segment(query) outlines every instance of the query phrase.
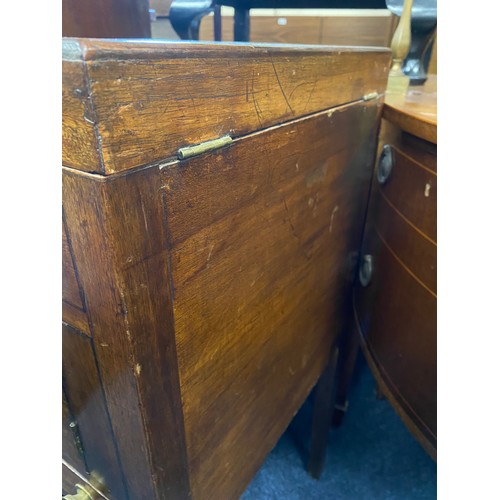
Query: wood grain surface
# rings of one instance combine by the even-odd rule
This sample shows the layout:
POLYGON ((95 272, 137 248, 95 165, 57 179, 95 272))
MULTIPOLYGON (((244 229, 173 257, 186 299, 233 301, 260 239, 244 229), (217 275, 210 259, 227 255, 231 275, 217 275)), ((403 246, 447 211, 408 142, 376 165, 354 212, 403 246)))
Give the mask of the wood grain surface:
POLYGON ((358 249, 372 166, 380 101, 360 102, 243 138, 231 146, 213 153, 167 166, 161 170, 168 223, 174 293, 174 307, 177 348, 193 498, 204 498, 216 492, 219 498, 238 498, 317 380, 327 361, 331 345, 344 324, 345 300, 352 270, 350 257, 358 249), (262 160, 256 158, 255 150, 262 151, 262 160))
POLYGON ((163 212, 159 192, 161 186, 158 168, 148 169, 109 179, 63 168, 63 201, 68 225, 87 298, 88 313, 92 321, 96 355, 119 454, 130 498, 186 498, 189 492, 185 454, 184 436, 169 293, 168 264, 163 226, 163 212))
POLYGON ((384 118, 404 131, 414 136, 437 145, 437 75, 429 75, 426 83, 422 86, 410 86, 406 94, 402 95, 388 93, 386 97, 386 105, 384 109, 384 118))
POLYGON ((63 57, 70 65, 72 78, 63 79, 63 94, 71 97, 64 109, 63 132, 64 165, 78 169, 108 174, 172 158, 179 148, 217 138, 226 134, 236 137, 288 120, 360 99, 363 95, 374 92, 383 93, 387 78, 387 65, 391 55, 389 49, 315 46, 283 46, 150 42, 143 41, 127 43, 101 40, 66 40, 63 44, 63 57), (96 140, 101 158, 94 156, 96 140), (83 64, 85 79, 82 83, 80 70, 83 64), (80 155, 83 147, 86 152, 85 156, 80 155), (79 130, 83 124, 82 138, 79 130))
MULTIPOLYGON (((73 346, 65 362, 76 380, 86 380, 88 369, 96 369, 125 486, 130 499, 236 498, 240 496, 317 381, 327 363, 332 346, 346 323, 348 292, 361 239, 390 57, 390 51, 326 47, 180 44, 86 40, 66 40, 64 51, 67 69, 63 131, 63 207, 66 230, 83 295, 90 338, 71 332, 71 340, 88 347, 73 346), (177 149, 230 132, 234 140, 223 148, 181 161, 176 158, 177 149), (375 92, 372 101, 362 97, 375 92)), ((73 395, 76 385, 66 392, 71 411, 73 395)))
MULTIPOLYGON (((62 161, 63 165, 71 164, 75 169, 91 171, 101 164, 101 157, 99 150, 97 132, 95 128, 95 119, 91 99, 88 93, 88 79, 84 62, 80 60, 62 60, 62 161)), ((67 54, 70 49, 63 41, 67 54)))
MULTIPOLYGON (((78 426, 78 430, 83 448, 87 472, 95 471, 105 478, 106 484, 110 490, 108 495, 110 499, 120 500, 128 498, 125 488, 111 428, 106 404, 92 347, 92 341, 72 328, 63 324, 62 330, 63 384, 70 411, 78 426)), ((72 462, 71 457, 67 457, 69 463, 83 474, 86 470, 79 470, 82 462, 72 462)))

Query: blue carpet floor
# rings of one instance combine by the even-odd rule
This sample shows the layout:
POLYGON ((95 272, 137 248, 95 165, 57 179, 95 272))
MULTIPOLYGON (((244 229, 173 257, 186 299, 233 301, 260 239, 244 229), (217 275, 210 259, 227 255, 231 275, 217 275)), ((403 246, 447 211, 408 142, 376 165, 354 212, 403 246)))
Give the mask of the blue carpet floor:
POLYGON ((289 430, 281 438, 243 495, 241 500, 280 499, 294 500, 311 499, 358 500, 430 500, 436 498, 437 469, 436 464, 426 453, 409 432, 386 400, 377 400, 375 396, 375 382, 364 360, 360 357, 354 374, 349 401, 349 409, 341 426, 330 430, 328 447, 324 470, 320 480, 314 480, 305 471, 303 461, 289 430))

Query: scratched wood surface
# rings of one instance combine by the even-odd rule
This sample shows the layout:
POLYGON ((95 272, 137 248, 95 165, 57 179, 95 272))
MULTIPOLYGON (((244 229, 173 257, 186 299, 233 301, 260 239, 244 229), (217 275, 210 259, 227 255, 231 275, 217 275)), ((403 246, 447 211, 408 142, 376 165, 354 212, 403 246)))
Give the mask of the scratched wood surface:
MULTIPOLYGON (((79 336, 78 340, 92 346, 116 451, 129 499, 238 498, 293 417, 326 366, 331 347, 345 323, 347 293, 359 245, 374 158, 383 94, 364 102, 363 94, 383 91, 390 59, 389 51, 330 48, 266 47, 75 40, 66 42, 66 78, 78 86, 65 88, 66 115, 63 127, 63 206, 67 235, 83 295, 89 337, 79 336), (180 162, 173 157, 178 148, 213 137, 230 130, 236 140, 225 148, 180 162)), ((93 363, 82 358, 81 372, 93 363)))
POLYGON ((97 135, 94 127, 92 103, 88 91, 85 63, 78 60, 62 60, 62 159, 63 165, 70 164, 76 169, 92 171, 100 162, 100 158, 97 135))
POLYGON ((63 43, 63 58, 71 70, 63 82, 63 91, 69 103, 63 109, 63 164, 78 169, 108 174, 163 160, 173 156, 180 147, 216 138, 226 134, 238 136, 291 119, 353 101, 368 93, 385 91, 390 53, 389 49, 316 46, 297 46, 247 45, 161 42, 157 41, 120 42, 101 40, 66 39, 63 43), (82 158, 82 148, 86 153, 82 158))
POLYGON ((361 102, 246 137, 226 149, 163 168, 162 173, 171 252, 176 337, 192 492, 194 497, 238 498, 312 388, 326 364, 332 343, 339 334, 344 322, 344 303, 350 278, 350 260, 358 248, 373 161, 380 101, 368 104, 361 102), (261 151, 262 159, 256 161, 255 150, 261 151))

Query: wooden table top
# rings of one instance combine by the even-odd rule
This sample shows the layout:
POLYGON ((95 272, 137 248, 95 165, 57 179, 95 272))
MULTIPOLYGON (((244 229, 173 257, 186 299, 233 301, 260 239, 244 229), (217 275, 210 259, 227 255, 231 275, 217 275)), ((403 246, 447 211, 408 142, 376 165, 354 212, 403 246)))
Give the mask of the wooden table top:
POLYGON ((405 131, 420 138, 431 142, 437 144, 437 75, 429 75, 425 84, 421 86, 410 86, 405 95, 399 95, 390 93, 386 93, 383 117, 392 123, 398 126, 405 131))

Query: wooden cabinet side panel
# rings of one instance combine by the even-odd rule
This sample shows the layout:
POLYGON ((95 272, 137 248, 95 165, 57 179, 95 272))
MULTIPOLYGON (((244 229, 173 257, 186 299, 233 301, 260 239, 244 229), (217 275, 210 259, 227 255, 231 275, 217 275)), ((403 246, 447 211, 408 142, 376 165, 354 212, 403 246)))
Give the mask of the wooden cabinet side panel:
POLYGON ((63 201, 82 282, 86 291, 87 308, 93 327, 95 350, 122 465, 131 498, 157 499, 186 498, 190 492, 185 459, 184 437, 172 317, 169 294, 168 261, 164 236, 159 176, 157 167, 110 179, 84 174, 67 169, 63 169, 63 201))
POLYGON ((245 137, 228 148, 164 168, 162 174, 171 250, 176 332, 193 498, 238 498, 317 380, 327 361, 331 346, 344 326, 347 291, 351 282, 352 259, 359 247, 375 153, 380 102, 358 103, 245 137))

